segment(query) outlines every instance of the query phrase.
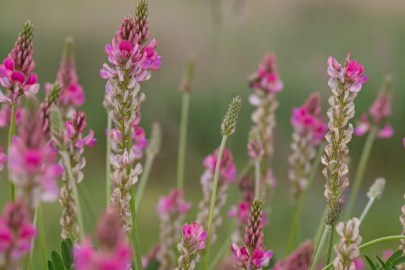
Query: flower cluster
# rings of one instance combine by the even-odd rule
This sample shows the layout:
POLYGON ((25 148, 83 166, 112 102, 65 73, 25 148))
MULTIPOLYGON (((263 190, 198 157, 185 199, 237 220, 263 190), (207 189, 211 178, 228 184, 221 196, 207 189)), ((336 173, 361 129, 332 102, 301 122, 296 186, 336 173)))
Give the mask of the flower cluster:
POLYGON ((19 131, 19 136, 14 136, 9 154, 11 175, 12 179, 16 185, 18 195, 23 197, 28 207, 31 214, 34 212, 40 201, 55 201, 58 197, 58 187, 55 179, 62 173, 62 167, 56 161, 57 150, 47 141, 46 135, 42 132, 42 127, 37 110, 33 109, 24 114, 19 131))
MULTIPOLYGON (((219 176, 216 196, 214 213, 212 227, 212 236, 211 243, 214 243, 216 239, 216 230, 222 223, 222 218, 220 214, 221 210, 226 202, 229 186, 235 179, 236 175, 236 168, 233 159, 232 152, 228 148, 224 148, 222 158, 220 164, 219 176)), ((214 177, 215 168, 217 164, 219 149, 216 149, 214 153, 207 156, 204 160, 204 165, 206 169, 200 180, 203 191, 203 198, 199 204, 199 212, 196 221, 203 226, 206 227, 208 222, 210 202, 214 177)))
POLYGON ((0 217, 0 268, 5 269, 17 269, 19 262, 30 249, 32 240, 36 234, 36 230, 30 219, 27 209, 23 200, 19 199, 15 202, 9 202, 5 207, 0 217))
POLYGON ((393 136, 394 131, 392 126, 388 123, 386 123, 387 118, 391 115, 391 102, 392 96, 390 91, 391 83, 391 76, 387 76, 384 82, 380 92, 375 100, 371 106, 368 113, 363 113, 361 117, 361 123, 355 128, 354 133, 358 136, 362 136, 367 132, 373 127, 379 131, 377 135, 381 138, 389 138, 393 136), (369 116, 371 117, 372 123, 369 122, 369 116))
POLYGON ((361 243, 362 239, 359 233, 359 229, 360 223, 357 218, 352 218, 354 219, 349 220, 346 225, 342 222, 336 225, 336 230, 341 237, 339 243, 334 246, 334 249, 337 255, 333 263, 336 270, 353 270, 357 269, 354 260, 360 256, 359 246, 361 243))
POLYGON ((326 224, 335 225, 340 218, 344 203, 343 192, 350 183, 347 177, 348 169, 346 161, 348 150, 347 144, 351 139, 353 131, 352 125, 348 123, 355 113, 355 109, 354 100, 360 90, 367 79, 367 75, 363 75, 364 68, 361 64, 354 60, 350 60, 350 52, 348 54, 344 65, 339 64, 335 58, 329 56, 328 63, 328 73, 330 77, 328 84, 332 91, 332 95, 329 99, 330 108, 327 113, 329 120, 328 126, 329 130, 325 137, 328 143, 325 149, 326 154, 322 158, 322 162, 326 167, 323 171, 326 181, 324 194, 327 200, 329 207, 329 212, 326 220, 326 224))
POLYGON ((249 79, 250 87, 256 91, 261 91, 271 93, 275 93, 280 92, 283 88, 283 83, 280 79, 278 74, 276 62, 276 58, 274 54, 269 53, 265 55, 264 59, 260 63, 258 69, 255 73, 251 75, 249 79))
MULTIPOLYGON (((11 124, 12 114, 12 107, 10 106, 11 99, 12 101, 12 95, 14 95, 10 92, 7 92, 5 98, 10 102, 6 103, 1 102, 1 97, 2 93, 0 91, 0 101, 2 108, 1 106, 0 113, 0 127, 5 127, 10 125, 11 124)), ((22 118, 23 110, 21 107, 21 100, 20 98, 17 102, 17 108, 16 113, 15 124, 18 124, 22 118)))
POLYGON ((167 196, 160 197, 157 207, 157 210, 159 214, 160 222, 160 245, 159 250, 157 254, 157 258, 160 264, 160 270, 168 270, 173 269, 175 262, 175 256, 172 248, 179 238, 179 233, 181 228, 181 223, 184 217, 184 213, 190 209, 191 204, 184 200, 184 194, 182 190, 176 189, 172 189, 167 196))
POLYGON ((234 260, 238 265, 244 269, 255 270, 260 270, 268 265, 273 253, 272 250, 265 251, 265 247, 263 241, 264 236, 262 231, 264 224, 263 226, 262 213, 263 203, 260 199, 255 199, 252 204, 250 210, 248 225, 246 226, 245 233, 243 240, 246 245, 240 248, 237 244, 233 243, 231 247, 233 255, 234 260))
MULTIPOLYGON (((78 184, 83 178, 83 173, 82 171, 86 162, 84 157, 82 156, 84 151, 84 146, 93 146, 97 140, 93 137, 95 133, 90 129, 88 136, 82 136, 87 124, 85 113, 82 111, 74 111, 72 120, 66 121, 65 126, 65 131, 63 143, 63 148, 67 150, 71 164, 72 172, 75 182, 74 184, 78 184)), ((68 168, 64 167, 64 172, 62 178, 62 185, 60 193, 59 201, 62 207, 62 216, 60 220, 60 223, 62 227, 62 237, 65 238, 69 237, 74 241, 78 241, 79 227, 77 223, 76 208, 74 201, 72 188, 72 183, 70 183, 67 173, 68 168)))
POLYGON ((323 120, 323 117, 319 116, 321 111, 320 96, 317 92, 310 95, 309 97, 301 107, 293 109, 291 121, 294 131, 291 145, 292 153, 289 157, 289 169, 288 174, 291 184, 290 191, 294 199, 297 199, 306 188, 308 184, 308 179, 312 166, 312 162, 316 154, 316 148, 324 137, 327 127, 323 120))
POLYGON ((190 224, 184 224, 182 230, 182 238, 181 242, 176 246, 179 252, 178 265, 174 270, 192 270, 196 269, 196 263, 199 263, 200 257, 197 251, 204 249, 207 237, 207 233, 200 224, 196 223, 195 221, 190 224))
POLYGON ((102 216, 98 224, 97 235, 97 239, 100 245, 98 249, 96 250, 89 239, 85 239, 80 245, 75 246, 74 251, 74 259, 75 267, 77 270, 102 269, 116 270, 129 269, 130 267, 132 256, 131 246, 126 241, 124 232, 121 228, 118 217, 114 210, 109 209, 102 216))

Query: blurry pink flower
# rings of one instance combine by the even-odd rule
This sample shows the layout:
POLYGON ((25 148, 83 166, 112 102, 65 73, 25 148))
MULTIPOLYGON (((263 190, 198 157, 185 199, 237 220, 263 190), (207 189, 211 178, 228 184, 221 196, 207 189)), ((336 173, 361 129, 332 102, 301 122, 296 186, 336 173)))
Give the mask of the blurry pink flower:
POLYGON ((184 198, 184 193, 182 190, 176 189, 172 189, 169 193, 169 195, 160 197, 157 207, 158 214, 159 213, 164 215, 178 213, 183 213, 187 211, 191 208, 191 203, 185 201, 184 198))
POLYGON ((264 247, 260 248, 255 248, 251 255, 247 247, 243 247, 239 248, 234 242, 231 247, 231 250, 233 254, 234 261, 241 267, 248 270, 260 270, 264 267, 268 266, 269 262, 273 255, 273 251, 271 250, 265 251, 264 247))
POLYGON ((381 138, 389 138, 393 136, 394 131, 393 127, 389 124, 387 124, 383 126, 378 133, 378 136, 381 138))
MULTIPOLYGON (((12 108, 7 100, 3 102, 0 99, 0 103, 3 103, 1 108, 0 111, 0 127, 5 127, 9 125, 10 125, 11 121, 12 113, 12 108)), ((16 114, 16 123, 17 125, 20 121, 22 116, 23 110, 22 108, 21 110, 21 100, 18 100, 18 106, 16 114)), ((7 92, 5 99, 9 100, 11 102, 12 97, 12 93, 11 92, 7 92)))
POLYGON ((360 123, 354 130, 354 134, 358 136, 361 136, 365 134, 370 128, 370 124, 368 120, 368 116, 367 113, 363 113, 361 117, 360 123))
POLYGON ((132 253, 130 245, 126 242, 124 233, 121 229, 118 216, 113 209, 107 210, 99 221, 97 235, 100 245, 96 251, 88 238, 84 240, 81 245, 75 246, 74 250, 75 266, 77 270, 122 270, 130 268, 132 253))
POLYGON ((0 145, 0 171, 3 170, 4 166, 5 165, 7 161, 7 157, 5 153, 4 155, 3 149, 0 145))
POLYGON ((363 260, 361 260, 363 259, 359 257, 355 259, 354 258, 353 264, 354 262, 355 268, 356 270, 360 270, 364 268, 365 266, 365 264, 363 260))
POLYGON ((36 236, 36 230, 34 226, 31 222, 25 205, 23 199, 19 199, 15 202, 11 202, 7 203, 0 217, 0 259, 0 267, 6 269, 15 269, 20 261, 30 249, 31 241, 36 236))
POLYGON ((242 202, 239 202, 238 206, 233 206, 229 212, 228 211, 228 216, 231 217, 237 217, 240 223, 246 223, 249 217, 250 209, 250 203, 245 201, 240 201, 242 202))
POLYGON ((383 250, 382 257, 385 261, 386 260, 393 254, 393 250, 383 250))
POLYGON ((264 59, 262 61, 259 65, 258 69, 255 74, 251 75, 250 80, 250 87, 256 90, 260 90, 265 91, 271 93, 275 93, 280 92, 283 88, 283 84, 279 77, 277 70, 276 62, 276 58, 274 54, 269 53, 265 55, 264 59))
POLYGON ((66 138, 74 143, 75 146, 80 149, 84 147, 84 145, 89 146, 94 146, 96 142, 96 139, 94 138, 94 134, 93 130, 89 130, 89 134, 83 137, 83 132, 85 129, 87 124, 86 119, 85 113, 82 111, 74 111, 72 120, 70 121, 66 121, 65 124, 65 130, 66 138))
MULTIPOLYGON (((226 182, 233 182, 236 176, 236 168, 233 159, 232 153, 229 149, 225 147, 223 153, 220 166, 220 174, 226 182)), ((217 161, 218 153, 219 149, 216 149, 214 153, 210 155, 207 156, 204 160, 204 166, 213 174, 214 174, 217 161)))

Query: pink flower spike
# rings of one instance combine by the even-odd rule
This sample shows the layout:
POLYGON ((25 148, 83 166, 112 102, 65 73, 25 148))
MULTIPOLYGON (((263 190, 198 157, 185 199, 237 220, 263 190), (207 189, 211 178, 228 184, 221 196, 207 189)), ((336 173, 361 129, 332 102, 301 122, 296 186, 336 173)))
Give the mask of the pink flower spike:
POLYGON ((184 197, 184 193, 182 190, 176 189, 172 189, 169 193, 169 195, 160 197, 159 202, 157 206, 157 210, 159 214, 166 215, 174 215, 186 212, 187 211, 191 208, 191 203, 185 202, 184 197))
POLYGON ((393 136, 394 130, 392 126, 389 124, 387 124, 379 131, 378 136, 381 138, 389 138, 393 136))

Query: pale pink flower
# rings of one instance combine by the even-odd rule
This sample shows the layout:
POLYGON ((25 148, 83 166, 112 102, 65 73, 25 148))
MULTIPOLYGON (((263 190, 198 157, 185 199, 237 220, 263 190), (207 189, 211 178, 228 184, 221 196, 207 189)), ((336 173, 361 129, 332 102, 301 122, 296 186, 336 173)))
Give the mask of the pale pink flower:
MULTIPOLYGON (((8 101, 2 102, 0 99, 0 103, 3 103, 1 108, 0 111, 0 127, 6 127, 11 124, 12 112, 12 108, 9 103, 8 101)), ((15 120, 16 126, 20 121, 22 116, 23 110, 21 107, 21 101, 19 98, 18 102, 18 106, 16 114, 16 118, 15 120)), ((12 97, 12 93, 8 91, 5 98, 11 102, 12 97)))
POLYGON ((250 253, 247 247, 243 247, 239 248, 234 242, 231 247, 231 250, 233 254, 234 261, 241 267, 247 270, 260 270, 264 267, 268 266, 269 262, 273 255, 273 251, 271 250, 265 251, 264 247, 255 249, 250 253))
MULTIPOLYGON (((236 168, 233 159, 232 153, 229 149, 225 147, 223 153, 220 166, 220 174, 226 182, 233 182, 236 176, 236 168)), ((207 156, 204 160, 204 165, 212 174, 215 172, 215 168, 217 163, 218 153, 219 149, 216 149, 214 153, 210 155, 207 156)))
POLYGON ((191 208, 191 203, 185 201, 184 198, 184 193, 182 190, 176 189, 172 189, 169 193, 169 195, 160 197, 159 202, 157 206, 157 209, 158 213, 163 214, 163 215, 176 212, 179 213, 183 213, 187 211, 191 208))
POLYGON ((354 259, 353 264, 354 262, 355 268, 356 270, 360 270, 364 268, 365 266, 365 264, 362 258, 358 257, 359 258, 354 259))
POLYGON ((393 254, 393 250, 387 249, 389 250, 383 250, 382 257, 385 261, 386 260, 393 254))
POLYGON ((6 269, 14 269, 28 252, 30 249, 32 239, 36 236, 36 229, 32 223, 23 200, 20 198, 15 202, 11 202, 7 203, 0 217, 0 259, 0 267, 6 269))
POLYGON ((7 161, 7 157, 5 153, 4 154, 3 149, 0 145, 0 171, 4 169, 4 165, 5 165, 7 161))

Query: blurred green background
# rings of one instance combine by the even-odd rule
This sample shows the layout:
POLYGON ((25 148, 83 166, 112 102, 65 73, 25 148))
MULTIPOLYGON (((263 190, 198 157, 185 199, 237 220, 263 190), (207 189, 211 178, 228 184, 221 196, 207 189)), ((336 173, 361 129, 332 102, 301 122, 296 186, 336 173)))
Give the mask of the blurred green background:
MULTIPOLYGON (((366 191, 376 177, 387 177, 387 189, 381 200, 376 202, 361 229, 365 241, 385 235, 399 234, 402 230, 398 219, 404 200, 405 151, 402 145, 402 138, 405 133, 404 117, 405 59, 405 3, 399 0, 324 1, 320 0, 295 1, 291 0, 221 0, 149 0, 150 35, 158 40, 162 63, 161 69, 153 73, 152 79, 141 85, 147 97, 142 108, 142 125, 149 136, 152 121, 157 121, 162 125, 164 133, 162 150, 156 160, 139 213, 142 253, 146 253, 152 243, 158 241, 158 215, 154 211, 159 195, 167 194, 168 189, 175 186, 177 151, 181 98, 178 87, 188 55, 193 54, 196 59, 196 70, 191 102, 186 165, 186 198, 194 202, 194 211, 187 216, 187 221, 193 220, 201 193, 199 179, 203 171, 202 159, 217 147, 220 141, 220 124, 231 98, 240 94, 244 102, 236 132, 227 145, 233 150, 238 169, 242 168, 247 160, 246 149, 247 134, 251 124, 250 117, 253 108, 246 102, 250 91, 247 86, 247 76, 256 70, 258 63, 266 52, 273 51, 277 54, 279 71, 286 88, 279 95, 280 107, 277 113, 276 147, 274 169, 279 184, 273 202, 273 210, 270 220, 270 248, 282 256, 285 251, 293 207, 288 197, 287 160, 292 129, 289 122, 292 107, 300 106, 311 91, 318 91, 322 94, 324 112, 330 94, 327 84, 327 56, 334 55, 341 63, 350 49, 354 58, 363 64, 369 79, 356 100, 357 117, 367 109, 376 95, 385 74, 390 72, 394 77, 394 94, 392 123, 395 129, 393 138, 376 140, 356 209, 359 215, 366 203, 366 191)), ((69 0, 0 0, 0 57, 4 59, 12 47, 22 24, 28 18, 35 24, 34 56, 37 66, 36 70, 41 84, 55 80, 65 37, 72 36, 76 39, 77 70, 86 94, 86 104, 81 108, 87 112, 89 128, 93 128, 99 141, 95 147, 86 149, 85 181, 98 214, 104 209, 105 137, 103 131, 106 126, 106 116, 102 103, 105 81, 98 76, 101 66, 106 60, 104 45, 110 42, 124 15, 132 15, 137 0, 69 0)), ((303 214, 301 232, 302 239, 312 237, 324 206, 323 188, 324 178, 319 174, 312 188, 303 214)), ((56 248, 59 241, 59 204, 45 206, 46 226, 48 249, 56 248)), ((354 137, 349 146, 352 160, 350 175, 354 174, 365 139, 354 137)), ((4 176, 0 184, 0 199, 2 203, 8 199, 8 188, 4 176)), ((396 248, 399 243, 390 242, 368 250, 369 254, 388 247, 396 248)), ((87 216, 86 229, 90 234, 94 228, 87 216)), ((5 145, 7 130, 1 130, 2 145, 5 145)), ((40 262, 39 251, 35 257, 40 262)), ((230 233, 223 229, 222 235, 230 233)))

